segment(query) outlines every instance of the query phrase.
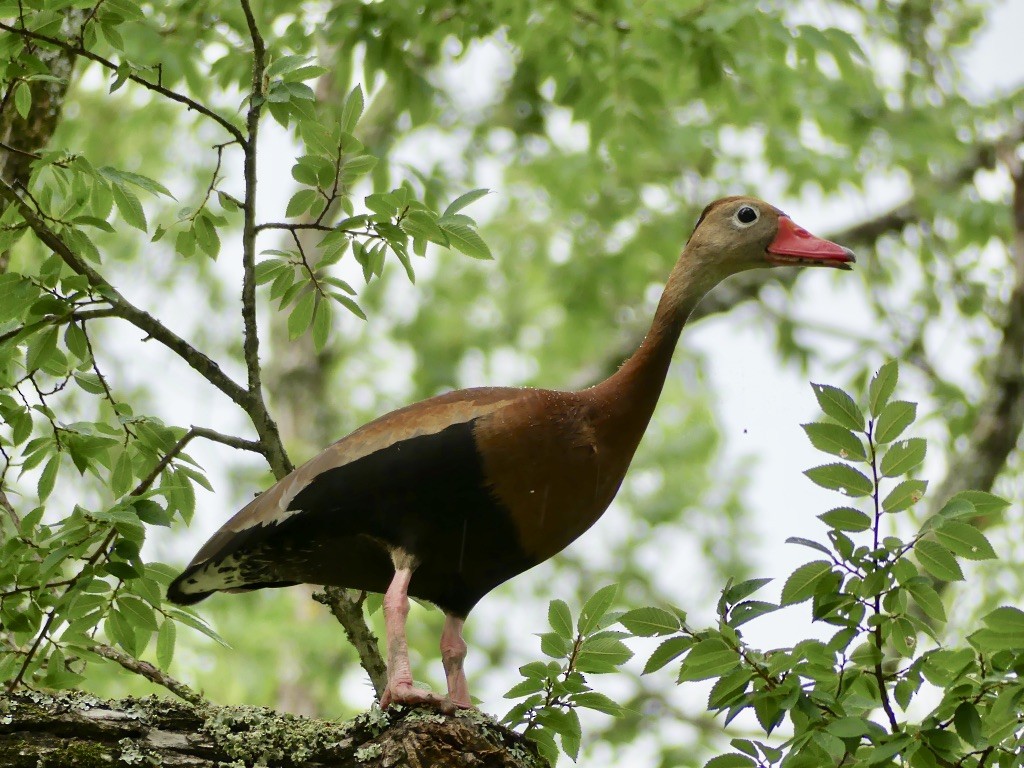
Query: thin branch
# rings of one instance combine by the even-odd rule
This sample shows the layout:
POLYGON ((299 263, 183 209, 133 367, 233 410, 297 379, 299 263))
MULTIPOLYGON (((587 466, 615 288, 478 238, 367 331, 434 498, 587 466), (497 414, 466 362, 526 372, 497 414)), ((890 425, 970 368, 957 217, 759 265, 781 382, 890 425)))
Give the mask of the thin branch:
POLYGON ((96 358, 93 346, 86 327, 84 320, 81 324, 81 328, 89 355, 93 371, 100 383, 106 400, 110 405, 115 416, 118 420, 125 434, 125 439, 124 444, 128 446, 129 440, 136 437, 126 422, 121 420, 118 411, 118 404, 114 397, 105 377, 100 370, 96 358))
MULTIPOLYGON (((890 724, 891 730, 894 734, 898 732, 898 723, 891 704, 883 670, 882 659, 884 648, 882 622, 878 621, 875 625, 873 635, 875 643, 875 650, 878 655, 874 665, 874 672, 882 706, 890 724)), ((866 434, 870 451, 870 462, 872 471, 874 515, 873 526, 873 550, 877 551, 879 547, 882 510, 880 503, 880 493, 877 454, 873 431, 874 423, 869 420, 866 434)), ((881 594, 876 594, 872 606, 876 618, 882 618, 881 594)), ((875 563, 877 569, 879 561, 876 556, 875 563)))
MULTIPOLYGON (((184 95, 164 87, 159 84, 152 83, 133 73, 127 75, 127 79, 172 100, 185 105, 191 109, 210 118, 219 124, 240 143, 244 143, 244 137, 240 129, 224 117, 200 103, 184 95)), ((0 30, 17 34, 25 38, 47 43, 76 56, 81 56, 97 63, 113 72, 118 72, 119 66, 113 62, 79 45, 75 45, 54 37, 29 30, 19 28, 0 22, 0 30)))
POLYGON ((234 448, 257 453, 262 455, 264 451, 262 444, 258 441, 254 441, 230 435, 227 435, 207 428, 192 426, 189 430, 194 436, 227 445, 234 448))
POLYGON ((112 304, 111 314, 126 320, 169 348, 218 389, 248 412, 251 399, 248 391, 224 374, 217 363, 166 327, 150 314, 134 306, 104 278, 68 247, 60 237, 53 232, 25 200, 5 181, 0 178, 0 197, 14 204, 40 241, 60 256, 73 271, 86 277, 92 287, 112 304))
POLYGON ((116 316, 116 311, 112 308, 90 310, 79 312, 74 312, 62 315, 51 315, 33 323, 24 325, 0 335, 0 345, 26 331, 32 332, 48 325, 61 325, 98 318, 116 316))
POLYGON ((98 644, 91 647, 92 651, 109 660, 113 661, 129 671, 139 675, 165 688, 184 700, 194 705, 202 705, 205 701, 203 697, 187 685, 167 674, 149 662, 143 661, 126 654, 107 644, 98 644))
POLYGON ((302 230, 333 231, 333 227, 316 222, 283 223, 281 222, 269 222, 256 225, 255 232, 258 233, 267 230, 285 230, 294 232, 302 230))
POLYGON ((246 136, 241 142, 244 153, 244 172, 245 192, 243 206, 244 219, 242 239, 243 281, 242 289, 243 351, 247 372, 247 410, 265 449, 264 453, 277 479, 282 479, 293 467, 284 449, 277 426, 267 410, 262 390, 257 319, 255 266, 256 250, 257 151, 260 115, 265 99, 264 87, 266 58, 265 45, 248 0, 240 0, 253 46, 252 86, 246 118, 246 136))
POLYGON ((369 629, 362 612, 362 605, 364 594, 356 590, 327 586, 324 591, 312 594, 314 600, 327 606, 342 626, 349 641, 357 651, 362 665, 370 679, 378 698, 382 696, 387 684, 387 670, 379 651, 378 640, 369 629))

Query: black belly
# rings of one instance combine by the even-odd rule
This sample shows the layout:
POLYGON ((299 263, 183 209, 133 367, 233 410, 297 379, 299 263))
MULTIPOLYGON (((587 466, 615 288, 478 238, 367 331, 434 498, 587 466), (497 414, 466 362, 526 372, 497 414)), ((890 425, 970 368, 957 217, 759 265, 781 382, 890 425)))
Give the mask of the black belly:
POLYGON ((411 582, 410 595, 433 602, 445 610, 463 617, 493 587, 536 564, 523 553, 511 515, 486 486, 481 459, 474 440, 472 422, 450 426, 439 433, 415 437, 323 473, 293 498, 288 508, 296 513, 276 525, 253 530, 235 551, 243 571, 253 574, 252 587, 291 581, 335 585, 380 592, 386 591, 394 572, 388 549, 398 547, 413 555, 419 563, 411 582))

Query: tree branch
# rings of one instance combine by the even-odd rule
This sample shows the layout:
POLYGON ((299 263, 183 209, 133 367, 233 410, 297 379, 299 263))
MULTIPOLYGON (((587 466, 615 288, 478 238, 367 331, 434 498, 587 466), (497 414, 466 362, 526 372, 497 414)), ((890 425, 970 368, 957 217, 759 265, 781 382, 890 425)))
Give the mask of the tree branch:
POLYGON ((224 765, 265 765, 277 768, 415 768, 434 765, 455 768, 547 768, 533 745, 518 734, 473 711, 445 717, 432 710, 416 709, 382 713, 377 709, 344 724, 279 714, 261 708, 200 706, 154 697, 106 701, 82 693, 43 694, 18 692, 0 702, 0 764, 14 766, 57 765, 118 765, 157 764, 170 768, 213 768, 224 765))
POLYGON ((244 220, 242 240, 243 254, 242 316, 243 320, 243 351, 247 372, 247 411, 265 448, 264 453, 277 479, 284 477, 293 467, 284 449, 277 426, 267 410, 262 390, 255 288, 257 158, 259 123, 264 99, 266 48, 248 0, 240 0, 253 46, 252 85, 246 119, 246 136, 243 140, 245 193, 243 207, 244 220))
POLYGON ((137 674, 170 691, 183 700, 195 705, 200 705, 204 703, 204 699, 201 695, 185 684, 177 680, 148 662, 140 660, 126 654, 107 644, 97 644, 90 649, 101 656, 118 664, 128 671, 137 674))
POLYGON ((92 287, 112 304, 112 314, 126 320, 173 351, 212 384, 248 412, 250 404, 249 392, 223 373, 217 363, 166 327, 150 314, 134 306, 101 275, 70 249, 58 235, 51 230, 26 201, 5 181, 0 178, 0 197, 15 205, 38 239, 60 256, 73 271, 86 277, 92 287))
POLYGON ((342 626, 349 641, 358 653, 362 665, 369 676, 377 697, 382 697, 387 684, 387 668, 380 654, 377 638, 369 629, 362 612, 362 606, 365 593, 350 589, 327 586, 322 592, 313 593, 313 600, 329 607, 332 613, 342 626))
MULTIPOLYGON (((240 129, 224 117, 200 103, 182 94, 176 92, 156 83, 152 83, 133 73, 128 75, 127 79, 176 102, 180 103, 220 124, 238 143, 244 143, 244 137, 240 129)), ((94 61, 112 72, 120 70, 117 64, 85 48, 48 35, 9 25, 0 20, 0 29, 23 37, 55 46, 68 53, 94 61)))

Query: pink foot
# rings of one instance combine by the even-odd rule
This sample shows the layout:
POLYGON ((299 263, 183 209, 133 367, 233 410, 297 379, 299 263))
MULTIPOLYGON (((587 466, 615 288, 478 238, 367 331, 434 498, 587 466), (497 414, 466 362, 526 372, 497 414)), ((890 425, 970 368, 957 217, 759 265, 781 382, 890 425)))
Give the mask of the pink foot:
POLYGON ((386 709, 393 704, 399 704, 413 706, 428 706, 433 707, 446 714, 452 714, 456 708, 466 708, 463 704, 453 702, 446 696, 442 696, 423 689, 414 687, 411 683, 403 682, 390 682, 380 700, 380 709, 386 709))

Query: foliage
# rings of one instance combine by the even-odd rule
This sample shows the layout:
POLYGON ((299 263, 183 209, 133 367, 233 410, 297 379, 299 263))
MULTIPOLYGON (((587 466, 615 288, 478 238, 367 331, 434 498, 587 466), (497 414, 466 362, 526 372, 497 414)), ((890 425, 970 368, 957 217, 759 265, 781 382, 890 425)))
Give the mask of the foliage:
MULTIPOLYGON (((771 580, 753 579, 726 586, 717 605, 718 624, 705 629, 691 630, 679 609, 639 608, 614 618, 629 632, 598 632, 619 649, 612 665, 629 659, 623 637, 665 637, 647 661, 644 674, 653 673, 681 657, 677 682, 713 681, 707 709, 724 714, 726 725, 749 709, 764 733, 763 738, 733 738, 734 751, 710 759, 707 768, 909 765, 918 768, 945 766, 1020 766, 1024 760, 1021 665, 1024 660, 1024 611, 1006 604, 987 613, 965 642, 943 642, 940 631, 948 619, 933 582, 964 579, 958 560, 977 561, 996 557, 985 535, 969 522, 980 514, 998 514, 1008 503, 996 496, 974 490, 955 495, 909 539, 884 532, 905 528, 900 519, 922 498, 924 482, 907 477, 925 455, 921 438, 900 439, 895 429, 881 436, 886 415, 908 404, 890 400, 899 374, 895 360, 884 365, 870 381, 866 415, 851 396, 837 387, 812 385, 827 421, 803 425, 817 448, 847 460, 807 473, 815 483, 844 495, 864 497, 867 511, 844 505, 819 515, 827 527, 827 543, 793 536, 788 540, 825 556, 796 568, 785 581, 778 604, 750 598, 771 580), (810 600, 813 621, 829 625, 835 633, 825 640, 805 639, 790 647, 761 650, 750 646, 741 627, 760 617, 810 600), (836 439, 823 444, 819 438, 826 432, 836 439), (778 728, 785 735, 769 742, 778 728)), ((520 669, 527 679, 509 693, 535 695, 509 715, 520 722, 532 700, 531 720, 562 734, 562 749, 575 760, 580 727, 558 708, 574 709, 570 688, 552 697, 550 677, 544 698, 538 693, 546 667, 540 661, 520 669)), ((554 600, 549 611, 554 632, 543 636, 548 655, 565 655, 568 608, 554 600)), ((573 675, 574 645, 562 672, 565 682, 573 675)), ((555 744, 549 735, 538 740, 550 755, 555 744)), ((615 590, 610 586, 593 597, 588 605, 615 590)), ((604 710, 614 714, 618 707, 610 701, 604 710)))
MULTIPOLYGON (((77 685, 106 693, 149 692, 152 680, 124 672, 129 650, 220 698, 325 715, 365 708, 370 696, 352 650, 343 646, 330 616, 294 590, 210 600, 200 612, 233 649, 182 626, 199 620, 158 602, 161 585, 202 536, 288 465, 378 414, 446 388, 486 383, 583 386, 614 370, 645 330, 656 291, 701 207, 718 195, 752 190, 795 213, 813 230, 830 216, 849 227, 831 234, 858 252, 858 271, 838 281, 773 273, 770 287, 739 278, 721 287, 698 312, 744 303, 726 322, 686 337, 654 421, 613 509, 579 546, 485 600, 468 626, 473 682, 497 691, 529 655, 515 642, 551 594, 581 606, 595 585, 617 581, 622 606, 683 604, 698 627, 710 618, 713 584, 747 582, 765 548, 760 521, 775 501, 750 491, 756 463, 722 417, 740 404, 722 401, 715 361, 738 357, 719 340, 749 337, 774 354, 742 372, 757 377, 762 366, 867 386, 870 360, 900 358, 907 398, 874 420, 874 439, 899 443, 918 414, 929 466, 950 466, 950 480, 1019 497, 1015 389, 1021 365, 1013 191, 1021 136, 1019 83, 999 92, 971 83, 964 67, 995 2, 816 3, 583 0, 569 4, 390 0, 384 3, 243 2, 0 0, 0 179, 11 186, 0 205, 0 432, 1 667, 12 682, 29 655, 32 684, 77 685), (283 649, 275 674, 246 675, 269 644, 283 649), (657 565, 685 559, 700 578, 666 578, 657 565), (486 242, 462 215, 480 217, 486 242), (238 289, 248 316, 238 323, 238 289)), ((580 755, 605 749, 608 762, 631 763, 637 745, 666 765, 700 765, 721 730, 691 698, 668 690, 657 674, 607 676, 623 717, 587 719, 580 755)), ((967 573, 972 592, 937 598, 958 632, 1022 592, 1010 536, 1006 559, 967 573)), ((863 463, 838 469, 869 450, 846 409, 807 437, 841 461, 810 476, 869 501, 863 463)), ((953 577, 967 569, 956 547, 981 546, 955 519, 918 543, 912 553, 923 572, 953 577)), ((928 491, 922 479, 902 480, 883 498, 904 526, 920 525, 952 492, 928 491)), ((434 675, 440 617, 415 607, 409 642, 423 657, 416 674, 434 675)), ((871 517, 847 504, 822 516, 852 539, 869 536, 871 517)), ((555 703, 568 668, 565 654, 544 673, 555 703)), ((891 459, 893 473, 918 459, 924 444, 913 441, 891 459)), ((802 574, 815 589, 829 579, 816 564, 802 574)), ((655 661, 683 650, 680 631, 655 661)), ((729 731, 744 738, 742 716, 729 731)))
POLYGON ((534 740, 546 758, 554 764, 559 754, 554 735, 560 736, 561 749, 575 761, 579 755, 582 734, 578 710, 589 709, 613 715, 621 713, 621 707, 607 696, 592 689, 587 683, 586 674, 615 673, 634 655, 621 640, 629 633, 606 628, 622 617, 617 613, 608 613, 615 600, 617 585, 609 585, 596 591, 584 604, 575 623, 569 607, 563 600, 554 600, 549 604, 548 619, 552 630, 541 635, 541 650, 548 656, 559 661, 529 663, 519 668, 524 679, 505 694, 506 699, 525 698, 505 715, 502 721, 513 726, 523 726, 523 733, 534 740))

